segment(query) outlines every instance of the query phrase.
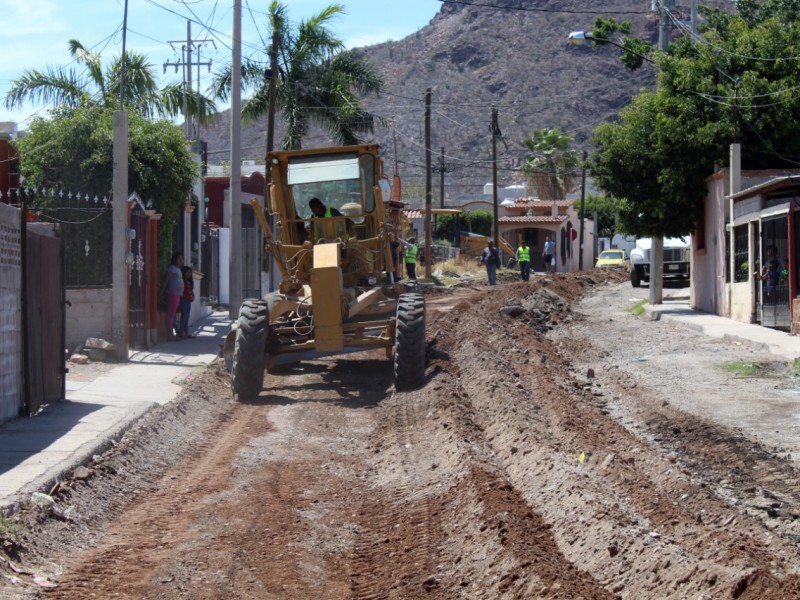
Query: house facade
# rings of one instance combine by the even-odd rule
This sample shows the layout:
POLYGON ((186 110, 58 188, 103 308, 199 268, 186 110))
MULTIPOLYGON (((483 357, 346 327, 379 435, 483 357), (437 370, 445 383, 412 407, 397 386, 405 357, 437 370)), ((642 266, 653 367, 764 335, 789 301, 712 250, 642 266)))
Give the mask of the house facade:
POLYGON ((800 328, 800 310, 796 309, 799 240, 797 234, 800 223, 797 206, 800 195, 800 170, 773 170, 743 171, 739 169, 739 148, 734 146, 731 151, 731 167, 717 172, 707 179, 707 192, 700 221, 693 239, 690 297, 690 304, 693 308, 741 321, 796 333, 800 328))
MULTIPOLYGON (((524 239, 531 247, 531 268, 543 272, 545 268, 542 256, 545 241, 548 236, 556 242, 556 270, 563 272, 578 271, 580 263, 578 255, 579 250, 580 222, 574 200, 545 201, 527 197, 506 198, 498 206, 498 233, 515 250, 524 239)), ((596 237, 593 220, 584 220, 583 268, 590 268, 594 265, 595 243, 596 237)), ((492 212, 494 207, 492 201, 473 199, 451 208, 459 209, 468 219, 468 213, 478 210, 492 212)), ((424 231, 424 210, 410 209, 403 211, 412 228, 418 232, 424 231)))

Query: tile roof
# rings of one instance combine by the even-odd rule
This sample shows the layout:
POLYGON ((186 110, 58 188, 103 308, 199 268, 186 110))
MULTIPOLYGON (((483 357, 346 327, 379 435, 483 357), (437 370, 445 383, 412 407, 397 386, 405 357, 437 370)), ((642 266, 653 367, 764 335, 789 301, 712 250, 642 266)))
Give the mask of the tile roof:
POLYGON ((542 215, 540 216, 506 216, 498 218, 498 223, 563 223, 570 218, 566 215, 562 215, 554 216, 548 215, 546 216, 542 215))
MULTIPOLYGON (((543 210, 552 208, 553 204, 553 200, 533 200, 529 198, 519 198, 514 201, 514 205, 505 205, 506 210, 511 211, 515 211, 533 209, 543 210)), ((560 208, 567 208, 571 207, 575 204, 575 200, 557 200, 556 205, 560 208)))

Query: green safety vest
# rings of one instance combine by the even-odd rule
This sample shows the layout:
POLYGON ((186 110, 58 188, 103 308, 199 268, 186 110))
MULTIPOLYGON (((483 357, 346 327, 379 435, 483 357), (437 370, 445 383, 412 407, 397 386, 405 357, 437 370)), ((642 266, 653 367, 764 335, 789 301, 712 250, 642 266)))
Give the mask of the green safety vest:
POLYGON ((530 262, 530 248, 527 246, 523 247, 519 247, 517 252, 518 256, 518 260, 521 262, 530 262))
POLYGON ((406 253, 405 262, 409 264, 415 264, 418 251, 417 245, 413 244, 407 248, 406 253))

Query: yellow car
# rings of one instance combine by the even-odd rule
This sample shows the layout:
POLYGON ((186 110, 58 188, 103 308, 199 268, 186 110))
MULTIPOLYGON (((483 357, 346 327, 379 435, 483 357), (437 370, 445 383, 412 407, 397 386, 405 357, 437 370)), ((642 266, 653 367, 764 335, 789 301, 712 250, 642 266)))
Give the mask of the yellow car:
POLYGON ((630 260, 626 251, 618 249, 609 249, 601 252, 595 264, 595 268, 619 268, 630 272, 631 265, 630 260))

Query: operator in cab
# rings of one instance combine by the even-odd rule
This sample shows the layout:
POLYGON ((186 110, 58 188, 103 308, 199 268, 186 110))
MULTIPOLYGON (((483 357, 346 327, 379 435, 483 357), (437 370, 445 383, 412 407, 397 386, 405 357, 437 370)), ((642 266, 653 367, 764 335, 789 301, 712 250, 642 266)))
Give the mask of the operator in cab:
MULTIPOLYGON (((326 207, 319 198, 314 197, 309 200, 309 206, 315 218, 320 219, 345 216, 337 208, 331 207, 326 207)), ((335 233, 327 232, 333 236, 329 239, 334 239, 338 238, 347 241, 352 237, 348 230, 353 222, 347 219, 334 225, 335 233)), ((326 227, 323 222, 317 221, 314 226, 314 237, 317 243, 326 239, 326 227)))
POLYGON ((320 199, 316 197, 314 197, 309 200, 309 207, 313 213, 317 218, 326 218, 330 217, 343 216, 341 212, 338 209, 330 207, 326 207, 320 199))

